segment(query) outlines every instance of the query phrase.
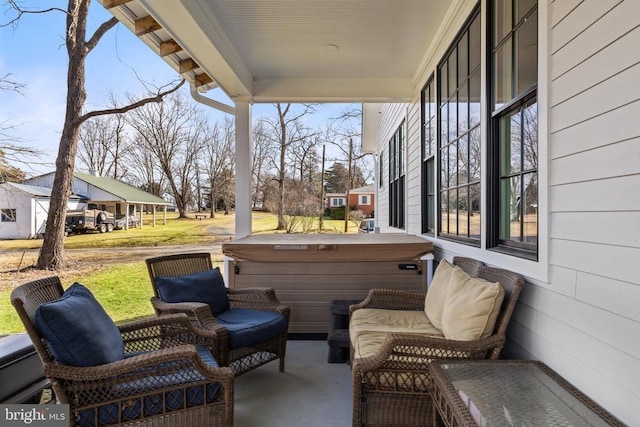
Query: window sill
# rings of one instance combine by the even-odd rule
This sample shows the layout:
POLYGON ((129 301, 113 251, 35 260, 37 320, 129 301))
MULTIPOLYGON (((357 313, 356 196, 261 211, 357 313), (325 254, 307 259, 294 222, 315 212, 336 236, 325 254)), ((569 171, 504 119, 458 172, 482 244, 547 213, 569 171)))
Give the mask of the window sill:
POLYGON ((538 261, 538 256, 537 252, 520 249, 504 246, 499 246, 492 248, 487 248, 488 252, 489 251, 495 252, 528 260, 536 262, 538 261))

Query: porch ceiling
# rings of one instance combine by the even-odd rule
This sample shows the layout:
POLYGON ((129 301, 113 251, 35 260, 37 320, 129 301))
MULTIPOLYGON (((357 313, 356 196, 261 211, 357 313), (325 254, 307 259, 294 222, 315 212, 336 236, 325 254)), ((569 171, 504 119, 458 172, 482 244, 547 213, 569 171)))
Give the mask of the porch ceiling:
POLYGON ((419 71, 439 29, 447 19, 448 13, 458 2, 454 0, 184 0, 168 1, 146 0, 98 0, 177 71, 204 91, 219 86, 230 97, 242 97, 258 102, 384 102, 409 100, 417 80, 419 71))

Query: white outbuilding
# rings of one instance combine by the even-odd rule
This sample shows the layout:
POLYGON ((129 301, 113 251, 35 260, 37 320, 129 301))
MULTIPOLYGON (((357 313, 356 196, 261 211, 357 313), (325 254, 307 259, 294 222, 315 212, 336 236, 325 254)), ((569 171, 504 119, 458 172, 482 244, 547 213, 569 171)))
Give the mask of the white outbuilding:
MULTIPOLYGON (((50 203, 51 189, 37 186, 7 182, 0 184, 0 239, 25 239, 36 238, 44 233, 50 203)), ((80 196, 72 195, 68 202, 68 209, 77 209, 82 202, 80 196)))

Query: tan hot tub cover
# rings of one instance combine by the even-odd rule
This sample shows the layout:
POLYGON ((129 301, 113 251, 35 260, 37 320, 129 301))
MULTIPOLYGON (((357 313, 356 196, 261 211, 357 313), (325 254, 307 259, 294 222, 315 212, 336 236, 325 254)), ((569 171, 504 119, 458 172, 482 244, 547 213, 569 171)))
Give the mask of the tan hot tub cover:
POLYGON ((416 235, 384 233, 386 234, 258 234, 223 243, 222 248, 224 254, 239 260, 258 261, 302 262, 396 261, 418 259, 422 256, 433 251, 433 244, 429 241, 416 235))

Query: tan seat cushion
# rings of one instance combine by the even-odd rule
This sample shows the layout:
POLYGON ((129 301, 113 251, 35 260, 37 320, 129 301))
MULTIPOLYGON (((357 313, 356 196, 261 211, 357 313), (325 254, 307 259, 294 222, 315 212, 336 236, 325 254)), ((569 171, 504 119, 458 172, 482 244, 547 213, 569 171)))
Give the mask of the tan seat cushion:
POLYGON ((442 330, 446 339, 469 341, 485 338, 491 335, 504 298, 504 290, 500 284, 469 276, 457 266, 452 273, 448 286, 449 288, 445 302, 442 318, 442 330))
POLYGON ((423 311, 392 310, 380 309, 365 308, 354 311, 351 317, 349 327, 349 333, 351 342, 355 344, 357 337, 364 332, 374 332, 389 333, 393 332, 402 333, 412 333, 431 336, 444 337, 443 333, 433 326, 423 311))
MULTIPOLYGON (((354 351, 354 359, 372 356, 377 354, 382 344, 386 338, 391 332, 377 331, 364 331, 358 335, 353 343, 354 351)), ((406 356, 406 360, 408 361, 412 360, 412 356, 406 356)), ((412 333, 410 334, 423 336, 424 335, 412 333)))
POLYGON ((432 279, 425 297, 425 313, 431 322, 438 330, 442 331, 442 319, 444 306, 448 291, 448 285, 451 275, 454 270, 453 266, 443 259, 439 264, 432 279))

